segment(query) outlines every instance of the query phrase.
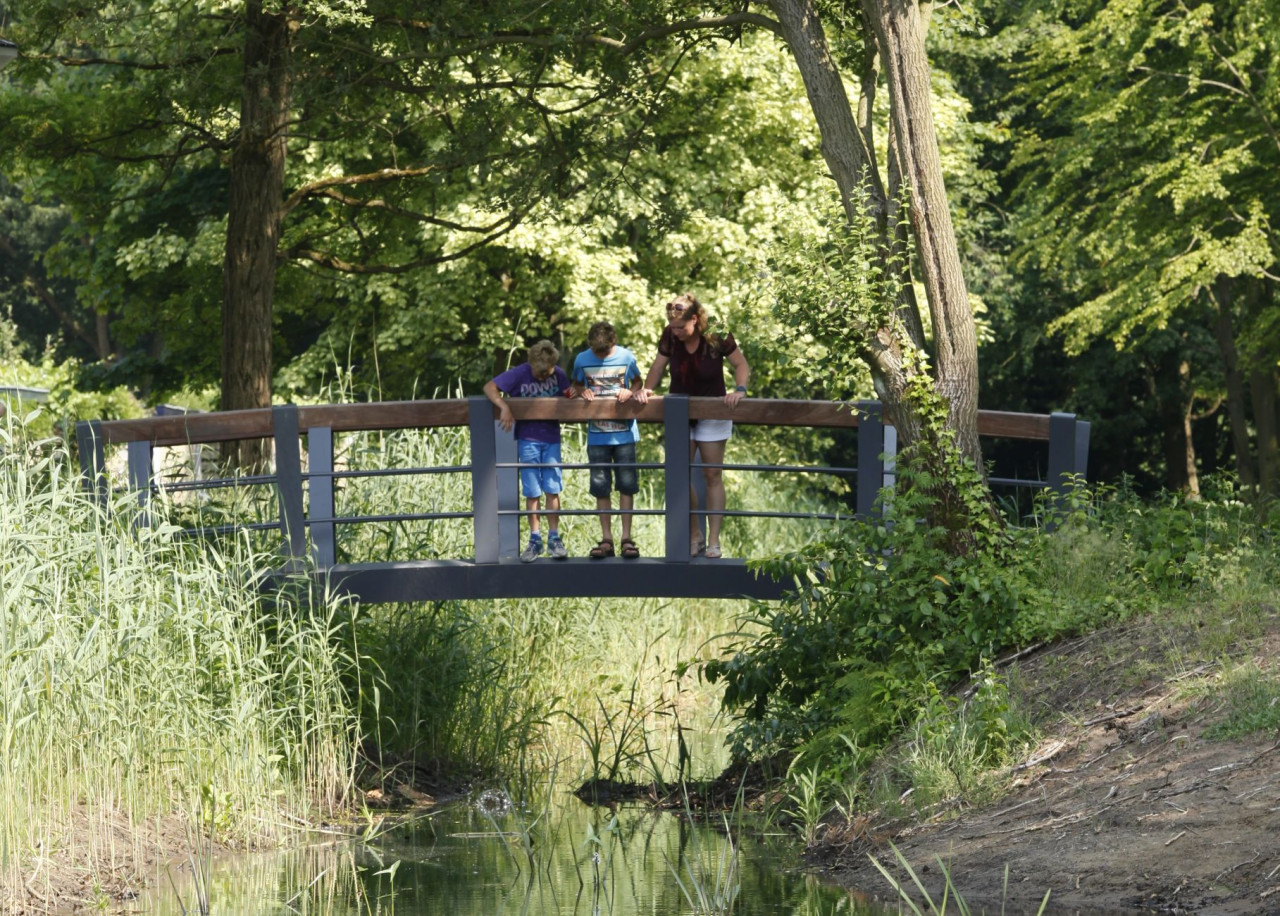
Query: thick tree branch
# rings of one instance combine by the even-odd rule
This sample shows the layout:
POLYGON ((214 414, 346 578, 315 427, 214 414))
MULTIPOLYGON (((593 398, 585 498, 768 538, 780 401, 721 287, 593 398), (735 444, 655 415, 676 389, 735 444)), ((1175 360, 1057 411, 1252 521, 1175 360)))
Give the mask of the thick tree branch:
POLYGON ((768 30, 781 37, 785 37, 780 23, 764 15, 747 11, 716 17, 703 17, 678 21, 645 29, 633 38, 625 42, 599 35, 585 36, 583 40, 617 50, 627 56, 649 42, 692 31, 701 31, 745 25, 753 25, 768 30))
MULTIPOLYGON (((648 43, 682 33, 753 25, 782 35, 780 23, 766 16, 745 10, 721 16, 699 17, 646 28, 630 39, 620 40, 593 32, 578 35, 576 40, 582 43, 599 45, 629 55, 648 43)), ((541 47, 561 47, 564 43, 562 33, 551 30, 532 30, 521 32, 507 31, 472 40, 466 45, 428 54, 416 55, 417 59, 444 59, 457 57, 503 45, 527 45, 541 47)), ((405 28, 417 31, 434 31, 437 24, 420 20, 393 19, 388 21, 405 28)))
POLYGON ((378 210, 392 215, 454 231, 466 233, 490 233, 507 223, 509 219, 505 218, 483 226, 468 225, 396 206, 379 198, 369 199, 356 198, 345 195, 335 189, 327 189, 313 196, 323 197, 356 209, 378 210))
POLYGON ((151 62, 99 57, 75 57, 63 55, 46 55, 23 52, 24 59, 33 60, 51 61, 67 67, 105 66, 148 71, 166 71, 204 65, 216 57, 240 54, 239 49, 219 48, 205 54, 173 61, 161 62, 155 61, 151 62))
POLYGON ((300 246, 295 246, 281 253, 281 257, 308 262, 343 273, 362 275, 404 274, 426 267, 442 264, 463 258, 512 231, 525 214, 521 213, 510 215, 498 229, 473 243, 453 252, 420 258, 413 261, 394 264, 372 264, 349 261, 329 252, 324 252, 300 246))
POLYGON ((388 168, 368 173, 338 176, 319 180, 301 186, 293 191, 283 203, 283 210, 286 214, 291 211, 307 198, 320 195, 331 189, 339 187, 353 187, 366 184, 422 177, 443 170, 437 166, 428 166, 419 168, 407 169, 388 168))

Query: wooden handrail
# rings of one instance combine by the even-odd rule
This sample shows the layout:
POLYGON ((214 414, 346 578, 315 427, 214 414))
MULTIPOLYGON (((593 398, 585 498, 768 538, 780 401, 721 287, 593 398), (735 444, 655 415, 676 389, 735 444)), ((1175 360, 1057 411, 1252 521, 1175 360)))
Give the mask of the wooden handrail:
MULTIPOLYGON (((103 444, 149 441, 159 447, 269 437, 273 432, 271 408, 237 411, 104 421, 98 425, 103 444)), ((337 431, 376 430, 466 426, 470 410, 467 399, 428 400, 299 406, 299 429, 328 428, 337 431)), ((860 422, 856 403, 844 402, 747 398, 731 410, 718 398, 689 398, 689 416, 693 419, 731 419, 745 425, 798 426, 853 429, 860 422)), ((612 400, 587 401, 563 398, 512 399, 509 403, 515 418, 584 422, 593 419, 635 419, 648 423, 661 423, 664 416, 663 398, 657 397, 643 407, 633 402, 620 404, 612 400)), ((981 410, 977 425, 980 436, 1049 440, 1050 415, 981 410)))

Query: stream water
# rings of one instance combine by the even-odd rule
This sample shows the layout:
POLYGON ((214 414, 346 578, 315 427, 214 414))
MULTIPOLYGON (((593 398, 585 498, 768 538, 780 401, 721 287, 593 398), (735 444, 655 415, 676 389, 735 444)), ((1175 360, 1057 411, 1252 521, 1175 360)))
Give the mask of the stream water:
POLYGON ((489 792, 470 802, 448 806, 389 830, 368 841, 310 844, 286 853, 235 857, 213 862, 206 875, 193 875, 191 866, 168 869, 134 911, 162 916, 199 913, 202 895, 212 916, 267 914, 395 914, 399 916, 665 916, 730 913, 740 916, 827 916, 832 913, 871 916, 899 912, 869 902, 794 868, 795 838, 730 834, 722 818, 718 826, 693 823, 689 818, 639 807, 591 808, 569 796, 537 812, 512 805, 501 793, 489 792))

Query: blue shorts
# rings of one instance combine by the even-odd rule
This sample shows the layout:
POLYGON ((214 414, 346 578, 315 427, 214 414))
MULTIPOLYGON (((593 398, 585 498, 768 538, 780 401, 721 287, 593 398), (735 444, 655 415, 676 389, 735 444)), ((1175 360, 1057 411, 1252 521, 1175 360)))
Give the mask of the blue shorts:
POLYGON ((591 464, 589 493, 599 499, 610 497, 612 488, 611 476, 616 477, 617 492, 626 495, 633 495, 638 492, 638 473, 634 465, 636 461, 636 444, 633 442, 615 445, 587 445, 588 459, 591 464), (610 467, 615 464, 633 466, 619 467, 610 467))
MULTIPOLYGON (((523 495, 528 499, 538 498, 546 494, 559 494, 562 489, 562 475, 560 467, 521 467, 520 473, 523 495)), ((531 464, 550 464, 559 465, 561 461, 561 443, 546 443, 538 441, 521 439, 517 443, 519 461, 522 465, 531 464)))

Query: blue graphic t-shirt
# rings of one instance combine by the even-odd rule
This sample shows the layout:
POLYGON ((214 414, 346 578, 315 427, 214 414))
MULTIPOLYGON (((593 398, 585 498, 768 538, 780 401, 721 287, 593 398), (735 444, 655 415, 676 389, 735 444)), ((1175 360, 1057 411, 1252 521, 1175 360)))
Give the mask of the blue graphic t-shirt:
MULTIPOLYGON (((572 378, 576 382, 591 388, 596 398, 617 398, 619 391, 630 386, 640 375, 634 355, 624 347, 616 346, 608 356, 601 358, 589 349, 579 353, 574 362, 572 378)), ((588 428, 588 445, 614 445, 638 442, 638 423, 634 419, 629 421, 597 420, 590 422, 588 428)))
MULTIPOLYGON (((527 361, 499 375, 494 380, 495 386, 511 398, 540 397, 554 397, 562 395, 570 386, 567 374, 557 365, 550 376, 542 380, 537 380, 527 361)), ((516 421, 515 434, 517 439, 549 443, 561 442, 560 425, 557 421, 541 420, 516 421)))

